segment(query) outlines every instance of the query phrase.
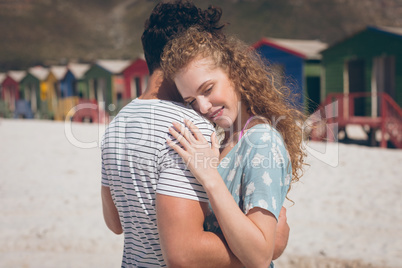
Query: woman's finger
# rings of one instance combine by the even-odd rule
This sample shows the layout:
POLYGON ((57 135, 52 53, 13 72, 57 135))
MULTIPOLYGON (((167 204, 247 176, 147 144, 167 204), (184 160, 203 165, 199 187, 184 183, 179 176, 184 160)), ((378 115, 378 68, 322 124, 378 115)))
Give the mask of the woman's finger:
POLYGON ((184 120, 185 125, 190 129, 190 130, 197 141, 206 141, 204 137, 197 126, 194 125, 191 120, 185 119, 184 120))
POLYGON ((172 123, 175 128, 190 144, 195 141, 195 139, 191 132, 187 129, 184 125, 177 122, 174 122, 172 123))
POLYGON ((167 144, 175 151, 177 152, 182 159, 186 162, 188 161, 188 155, 185 150, 178 145, 177 142, 175 142, 168 138, 169 139, 166 139, 167 144))
POLYGON ((172 127, 169 128, 169 133, 183 146, 185 150, 188 150, 190 148, 190 144, 189 143, 184 136, 183 136, 179 133, 172 127))
POLYGON ((212 145, 211 148, 216 152, 219 154, 220 145, 217 139, 216 134, 214 131, 211 135, 211 141, 212 145))

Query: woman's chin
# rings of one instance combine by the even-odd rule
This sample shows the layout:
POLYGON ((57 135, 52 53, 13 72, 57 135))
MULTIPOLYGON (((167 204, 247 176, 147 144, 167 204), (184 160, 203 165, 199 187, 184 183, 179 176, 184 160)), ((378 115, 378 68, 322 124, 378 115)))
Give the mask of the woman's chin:
POLYGON ((215 120, 217 121, 212 121, 221 128, 225 130, 226 131, 231 129, 229 128, 231 128, 233 124, 229 123, 227 120, 215 120))

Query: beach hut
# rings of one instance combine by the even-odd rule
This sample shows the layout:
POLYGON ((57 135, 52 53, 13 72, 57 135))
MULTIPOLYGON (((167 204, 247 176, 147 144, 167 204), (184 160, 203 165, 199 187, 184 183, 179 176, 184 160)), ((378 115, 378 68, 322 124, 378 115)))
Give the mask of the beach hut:
POLYGON ((320 63, 321 65, 321 58, 320 51, 327 48, 327 44, 317 40, 301 40, 289 39, 267 38, 263 38, 252 46, 267 62, 274 70, 276 74, 275 79, 276 83, 287 85, 293 92, 297 96, 296 103, 299 107, 305 107, 307 112, 311 112, 317 107, 320 102, 321 72, 320 63))
POLYGON ((85 76, 86 72, 90 69, 91 65, 90 64, 78 63, 69 63, 67 67, 74 77, 73 82, 72 88, 70 89, 68 94, 72 94, 73 96, 77 96, 81 99, 86 98, 88 98, 88 85, 86 79, 85 81, 85 76))
POLYGON ((48 93, 48 86, 46 80, 49 74, 49 69, 42 66, 36 66, 28 69, 28 75, 24 79, 24 85, 30 84, 34 87, 39 89, 39 98, 37 110, 38 117, 44 119, 48 119, 53 118, 53 114, 49 108, 48 93))
MULTIPOLYGON (((115 105, 125 99, 126 92, 125 87, 123 71, 132 63, 128 60, 99 60, 95 63, 108 72, 110 76, 110 85, 109 90, 110 98, 106 105, 114 104, 115 105)), ((110 112, 112 109, 112 107, 108 107, 110 112)))
POLYGON ((386 147, 386 140, 390 140, 397 148, 402 148, 402 103, 402 28, 368 26, 322 51, 322 65, 324 72, 324 80, 321 97, 323 101, 322 107, 332 105, 333 109, 325 109, 328 111, 333 110, 333 116, 338 118, 336 122, 340 130, 345 130, 349 124, 361 125, 367 133, 371 144, 376 145, 376 131, 381 129, 381 146, 386 147), (336 106, 330 104, 337 102, 336 106))
MULTIPOLYGON (((10 112, 9 116, 13 115, 15 117, 19 115, 15 113, 20 96, 20 81, 25 77, 26 73, 25 71, 10 71, 8 72, 7 72, 5 77, 1 85, 2 89, 2 100, 5 102, 6 110, 10 112)), ((32 115, 30 114, 25 114, 20 117, 29 117, 32 115)))
POLYGON ((8 106, 3 98, 3 95, 2 84, 6 77, 6 74, 4 73, 0 73, 0 117, 9 117, 10 115, 10 113, 8 109, 8 106))
POLYGON ((45 92, 47 104, 47 108, 49 112, 51 119, 58 120, 63 120, 63 112, 61 107, 59 101, 61 97, 60 80, 63 79, 67 71, 67 66, 51 66, 48 73, 46 78, 43 82, 43 89, 45 92))
POLYGON ((54 84, 53 91, 57 97, 56 99, 57 105, 52 109, 55 109, 55 119, 60 120, 64 120, 71 109, 78 104, 78 97, 76 93, 75 84, 75 78, 73 74, 67 66, 50 66, 50 72, 49 77, 51 73, 57 81, 54 84))
POLYGON ((64 97, 76 96, 80 98, 83 98, 87 89, 86 82, 84 78, 85 73, 89 70, 91 64, 75 63, 70 63, 66 66, 68 70, 65 77, 61 82, 62 86, 61 85, 62 95, 64 97))
POLYGON ((136 98, 142 94, 145 90, 148 82, 149 73, 146 61, 143 57, 139 57, 130 64, 123 72, 125 87, 125 93, 123 99, 130 101, 136 98))
POLYGON ((41 117, 40 110, 41 101, 40 100, 40 80, 35 76, 31 74, 29 70, 28 70, 25 76, 21 81, 20 83, 21 95, 22 95, 20 99, 22 99, 29 103, 28 104, 26 109, 29 109, 32 114, 34 118, 39 118, 41 117))
POLYGON ((64 76, 60 81, 60 95, 59 104, 61 111, 62 116, 64 119, 71 120, 75 112, 75 108, 80 102, 80 98, 83 98, 87 88, 84 80, 83 79, 85 72, 90 68, 89 64, 71 63, 67 65, 64 76))
MULTIPOLYGON (((123 99, 125 92, 123 71, 130 65, 131 61, 127 60, 98 60, 95 64, 91 66, 89 70, 85 73, 84 78, 87 84, 87 91, 83 98, 88 99, 89 104, 94 102, 98 107, 98 113, 100 116, 99 121, 107 121, 109 115, 114 116, 117 112, 116 103, 123 99)), ((96 119, 91 118, 91 121, 96 121, 96 119)))
POLYGON ((323 59, 322 63, 325 71, 325 80, 322 99, 331 93, 370 93, 368 98, 360 98, 355 100, 355 113, 358 115, 377 115, 379 112, 378 102, 374 100, 377 98, 377 93, 386 93, 400 106, 402 106, 402 28, 384 27, 379 27, 369 26, 322 51, 323 59))

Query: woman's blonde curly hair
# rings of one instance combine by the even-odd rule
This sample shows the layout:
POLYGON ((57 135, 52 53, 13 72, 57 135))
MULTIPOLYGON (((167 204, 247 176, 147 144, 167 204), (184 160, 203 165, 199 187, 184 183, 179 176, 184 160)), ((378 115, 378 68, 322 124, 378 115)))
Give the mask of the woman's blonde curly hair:
POLYGON ((182 69, 186 67, 192 60, 207 58, 212 60, 216 67, 221 68, 225 70, 236 89, 240 94, 242 103, 247 107, 250 115, 257 115, 263 118, 277 130, 281 133, 291 160, 292 168, 292 182, 298 181, 302 174, 305 154, 302 145, 303 138, 302 134, 302 130, 299 124, 304 121, 304 114, 293 105, 295 97, 291 92, 289 88, 283 85, 280 85, 273 79, 278 76, 272 70, 261 58, 256 51, 236 38, 227 36, 215 37, 208 33, 193 27, 188 30, 176 38, 173 39, 165 46, 162 58, 161 66, 165 73, 166 78, 173 80, 175 75, 182 69))

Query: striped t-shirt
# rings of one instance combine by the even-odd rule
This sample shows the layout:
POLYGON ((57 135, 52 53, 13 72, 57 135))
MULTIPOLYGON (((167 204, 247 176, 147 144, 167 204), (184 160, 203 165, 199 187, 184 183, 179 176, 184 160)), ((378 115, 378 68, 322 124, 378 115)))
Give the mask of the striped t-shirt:
POLYGON ((109 187, 115 204, 117 208, 124 233, 124 249, 122 267, 161 267, 166 266, 161 251, 156 223, 155 197, 156 193, 204 202, 208 202, 207 195, 202 187, 185 166, 180 156, 166 144, 167 137, 174 140, 168 131, 174 121, 182 123, 184 118, 190 119, 200 130, 208 140, 214 130, 212 125, 194 111, 178 103, 160 100, 149 100, 135 99, 121 110, 107 128, 102 141, 102 185, 109 187))

